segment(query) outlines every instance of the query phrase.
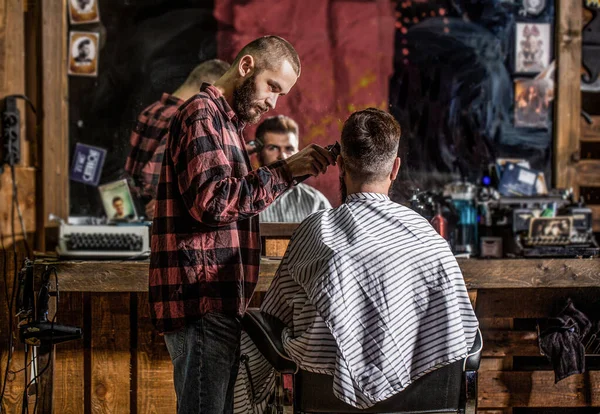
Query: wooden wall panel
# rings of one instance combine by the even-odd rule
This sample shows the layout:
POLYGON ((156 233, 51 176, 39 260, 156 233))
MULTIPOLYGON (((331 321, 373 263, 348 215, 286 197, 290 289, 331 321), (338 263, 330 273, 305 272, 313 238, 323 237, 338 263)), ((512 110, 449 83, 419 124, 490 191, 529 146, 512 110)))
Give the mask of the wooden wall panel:
MULTIPOLYGON (((55 349, 53 401, 54 412, 66 414, 84 414, 84 341, 82 339, 67 342, 57 345, 55 349)), ((61 293, 57 316, 57 323, 70 326, 83 327, 83 293, 61 293)))
POLYGON ((101 413, 105 414, 130 413, 131 354, 130 349, 130 317, 129 294, 99 294, 92 296, 91 301, 92 327, 91 332, 91 414, 101 413))
MULTIPOLYGON (((14 261, 12 251, 0 250, 0 394, 4 384, 6 366, 9 356, 9 337, 18 331, 15 326, 16 321, 13 317, 13 328, 12 333, 9 330, 9 317, 11 317, 16 313, 14 303, 12 310, 8 311, 10 300, 14 293, 14 287, 13 283, 14 275, 14 261), (6 292, 8 292, 8 300, 6 297, 6 292)), ((13 337, 13 344, 14 350, 9 368, 14 374, 9 374, 7 382, 4 401, 1 402, 0 412, 5 413, 21 414, 23 395, 25 376, 25 371, 22 371, 24 364, 24 347, 19 341, 16 334, 13 337)), ((21 251, 17 256, 17 268, 20 268, 25 255, 21 251)))
POLYGON ((476 311, 478 318, 537 318, 557 315, 567 298, 571 298, 578 308, 591 316, 597 314, 600 309, 600 286, 593 288, 581 288, 547 289, 542 288, 524 289, 479 290, 476 311))
POLYGON ((580 121, 581 99, 580 84, 582 13, 582 1, 559 1, 555 3, 557 8, 556 27, 556 46, 557 66, 556 77, 557 81, 555 111, 555 149, 554 180, 555 186, 562 188, 576 187, 576 168, 572 155, 578 153, 580 133, 580 121))
POLYGON ((581 120, 581 139, 587 141, 600 141, 600 115, 594 115, 596 116, 591 116, 592 120, 592 124, 588 124, 582 116, 581 120))
POLYGON ((530 372, 508 371, 480 371, 478 385, 478 407, 482 409, 489 408, 518 407, 600 407, 600 371, 591 371, 584 374, 570 376, 556 384, 554 384, 554 371, 534 371, 530 372))
MULTIPOLYGON (((35 195, 35 169, 30 167, 19 167, 15 169, 15 176, 17 183, 17 190, 18 204, 23 216, 23 223, 31 244, 36 227, 35 214, 36 210, 35 195)), ((15 226, 16 240, 22 240, 22 231, 17 211, 15 208, 14 220, 11 220, 12 214, 11 209, 11 205, 13 197, 13 187, 11 173, 8 168, 0 177, 0 200, 4 201, 0 204, 0 237, 3 237, 5 245, 9 248, 12 244, 11 235, 11 223, 15 226)))
POLYGON ((486 357, 526 356, 540 356, 537 332, 533 331, 488 330, 482 332, 485 345, 482 355, 486 357))
POLYGON ((137 412, 150 414, 171 413, 176 412, 176 398, 173 380, 173 367, 164 340, 153 327, 150 318, 148 299, 148 295, 144 293, 139 293, 137 307, 138 311, 137 350, 137 412))
MULTIPOLYGON (((47 227, 56 226, 47 219, 50 213, 66 219, 69 213, 68 174, 68 158, 69 154, 68 137, 68 105, 67 58, 67 48, 66 41, 68 34, 66 1, 41 1, 42 25, 42 46, 41 72, 43 76, 41 99, 44 115, 42 121, 42 139, 38 148, 40 154, 41 166, 38 177, 39 192, 38 197, 41 201, 37 217, 41 232, 47 227)), ((43 236, 40 241, 40 250, 46 250, 43 236)))
MULTIPOLYGON (((13 94, 25 94, 25 63, 23 50, 25 46, 24 35, 24 0, 0 0, 0 98, 13 94)), ((19 204, 24 217, 25 227, 28 232, 35 232, 35 171, 29 167, 30 155, 29 142, 26 138, 26 131, 25 127, 30 114, 26 109, 24 101, 18 99, 17 104, 20 112, 21 134, 20 146, 21 150, 21 160, 15 169, 19 200, 19 204)), ((9 167, 5 166, 5 171, 0 176, 0 204, 0 235, 10 235, 12 187, 12 181, 9 167)), ((21 238, 21 230, 17 219, 15 219, 17 239, 21 238)))

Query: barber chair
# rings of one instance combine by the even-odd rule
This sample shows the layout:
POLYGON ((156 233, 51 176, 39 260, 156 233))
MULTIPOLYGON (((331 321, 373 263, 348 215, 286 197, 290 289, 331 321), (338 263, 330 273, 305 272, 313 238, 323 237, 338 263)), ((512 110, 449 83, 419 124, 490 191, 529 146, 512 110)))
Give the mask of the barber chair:
MULTIPOLYGON (((335 397, 332 390, 333 378, 327 375, 317 374, 302 370, 286 355, 281 338, 285 325, 279 320, 256 309, 249 309, 243 319, 242 326, 264 356, 279 374, 293 374, 293 413, 382 413, 415 414, 450 413, 475 414, 477 404, 477 371, 479 367, 482 344, 481 333, 478 331, 475 343, 466 358, 435 370, 421 377, 400 393, 365 410, 354 408, 335 397)), ((282 412, 282 407, 278 406, 277 412, 282 412)))

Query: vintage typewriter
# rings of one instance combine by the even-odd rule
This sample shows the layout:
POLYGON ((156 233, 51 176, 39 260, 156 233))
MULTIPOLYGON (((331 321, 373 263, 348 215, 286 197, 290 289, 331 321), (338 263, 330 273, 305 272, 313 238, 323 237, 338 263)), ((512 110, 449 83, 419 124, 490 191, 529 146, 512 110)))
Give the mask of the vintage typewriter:
POLYGON ((488 223, 493 235, 500 236, 504 239, 505 249, 508 256, 532 257, 592 257, 600 255, 600 249, 594 236, 592 228, 592 210, 584 205, 583 201, 575 202, 571 191, 557 191, 545 196, 523 197, 502 197, 486 201, 485 208, 487 219, 483 221, 488 223), (549 206, 553 206, 553 215, 546 217, 542 214, 549 206))
POLYGON ((149 226, 143 224, 133 225, 75 225, 62 223, 59 228, 59 242, 57 248, 58 256, 73 258, 105 259, 118 258, 143 259, 148 257, 150 252, 149 242, 150 230, 149 226))

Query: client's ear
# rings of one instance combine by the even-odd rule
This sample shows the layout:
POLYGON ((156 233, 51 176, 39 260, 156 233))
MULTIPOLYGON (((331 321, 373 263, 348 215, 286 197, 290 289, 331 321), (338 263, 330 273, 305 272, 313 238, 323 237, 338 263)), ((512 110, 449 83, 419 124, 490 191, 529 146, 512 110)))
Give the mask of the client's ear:
POLYGON ((396 179, 401 164, 401 160, 400 157, 396 157, 396 158, 394 161, 394 162, 391 174, 390 173, 390 178, 392 181, 396 179))
POLYGON ((338 155, 336 159, 336 164, 338 165, 339 171, 339 175, 341 178, 344 174, 344 168, 343 157, 342 159, 341 155, 338 155))

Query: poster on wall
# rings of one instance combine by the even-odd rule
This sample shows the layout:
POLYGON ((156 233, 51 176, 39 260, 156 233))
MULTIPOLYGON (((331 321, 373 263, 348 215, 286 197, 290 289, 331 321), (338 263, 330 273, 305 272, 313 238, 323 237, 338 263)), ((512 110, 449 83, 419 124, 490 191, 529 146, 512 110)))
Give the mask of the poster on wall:
POLYGON ((72 164, 70 174, 70 179, 88 185, 97 186, 100 180, 102 170, 107 153, 106 149, 88 145, 77 143, 75 149, 72 159, 72 164))
POLYGON ((99 11, 98 4, 96 0, 69 0, 69 18, 72 25, 95 23, 100 21, 99 11))
POLYGON ((69 49, 69 64, 68 71, 69 75, 80 76, 97 76, 98 60, 98 54, 99 34, 92 32, 70 32, 69 49))
POLYGON ((551 102, 553 98, 553 91, 548 82, 543 79, 516 79, 515 84, 514 121, 515 127, 538 128, 547 128, 549 124, 549 113, 551 102))
POLYGON ((516 23, 515 49, 515 72, 520 73, 538 73, 548 66, 550 61, 551 41, 551 25, 548 23, 516 23))

